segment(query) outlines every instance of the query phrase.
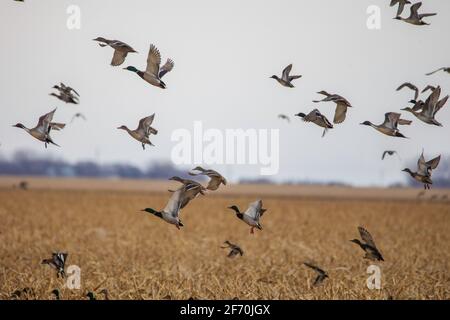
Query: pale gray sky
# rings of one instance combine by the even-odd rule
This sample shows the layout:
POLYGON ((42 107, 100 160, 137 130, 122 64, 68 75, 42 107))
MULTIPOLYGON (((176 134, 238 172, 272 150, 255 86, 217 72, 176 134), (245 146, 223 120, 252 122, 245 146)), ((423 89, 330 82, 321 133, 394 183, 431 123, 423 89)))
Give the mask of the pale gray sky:
MULTIPOLYGON (((385 112, 400 110, 413 95, 409 91, 396 92, 395 88, 404 81, 410 81, 422 88, 428 84, 441 85, 444 94, 450 93, 450 75, 442 73, 427 77, 423 74, 442 66, 450 66, 448 34, 450 27, 450 1, 428 0, 422 7, 423 12, 437 12, 438 16, 427 18, 431 26, 417 27, 392 19, 397 9, 389 7, 389 0, 365 0, 279 1, 237 0, 221 1, 199 0, 188 1, 46 0, 28 0, 24 3, 3 0, 0 5, 0 39, 2 43, 0 54, 1 115, 0 120, 1 155, 9 155, 19 149, 28 149, 46 153, 72 161, 91 159, 106 162, 118 161, 144 165, 153 160, 169 158, 174 143, 170 141, 172 131, 179 128, 192 129, 194 120, 202 120, 205 128, 231 129, 236 128, 279 128, 281 140, 280 171, 275 180, 298 179, 343 181, 359 185, 384 184, 407 179, 406 175, 400 171, 405 164, 395 158, 380 162, 381 152, 386 149, 396 149, 403 160, 418 157, 424 146, 428 158, 437 154, 449 154, 450 118, 449 104, 436 117, 444 124, 443 128, 428 126, 405 113, 404 118, 415 120, 411 127, 401 127, 410 140, 397 139, 381 135, 370 128, 358 124, 366 119, 381 124, 385 112), (335 127, 325 138, 321 138, 321 129, 311 124, 306 124, 292 114, 318 107, 330 120, 334 112, 334 104, 327 103, 316 105, 311 102, 320 90, 341 94, 353 104, 344 123, 335 127), (82 112, 89 118, 87 123, 80 121, 52 136, 62 147, 45 150, 42 144, 10 125, 21 122, 30 127, 35 125, 38 117, 58 106, 54 121, 69 121, 75 112, 82 112), (168 90, 153 87, 122 68, 130 64, 144 70, 149 43, 154 43, 160 50, 164 61, 168 56, 175 61, 175 69, 164 77, 168 90), (135 129, 139 119, 156 112, 154 125, 160 133, 151 140, 158 146, 143 151, 138 143, 117 127, 123 124, 135 129), (113 52, 112 48, 100 48, 92 39, 98 36, 122 40, 135 48, 140 54, 130 54, 123 66, 114 68, 109 65, 113 52), (67 105, 48 95, 52 86, 60 81, 73 86, 81 95, 81 105, 67 105), (288 63, 293 63, 293 73, 302 74, 294 89, 284 88, 268 77, 279 73, 288 63), (381 7, 381 30, 367 30, 367 7, 373 3, 381 7), (81 30, 67 30, 67 7, 73 4, 81 7, 81 30), (290 125, 276 118, 280 112, 293 116, 290 125)), ((259 167, 233 165, 216 167, 232 178, 258 175, 259 167)))

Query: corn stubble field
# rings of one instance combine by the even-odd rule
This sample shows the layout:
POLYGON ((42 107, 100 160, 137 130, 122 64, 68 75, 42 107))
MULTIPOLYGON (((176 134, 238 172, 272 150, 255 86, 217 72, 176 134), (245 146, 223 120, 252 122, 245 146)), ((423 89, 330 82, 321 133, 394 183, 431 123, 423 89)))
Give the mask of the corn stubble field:
POLYGON ((379 200, 359 198, 334 199, 321 196, 315 197, 264 195, 263 202, 268 211, 262 218, 263 231, 256 230, 254 235, 227 207, 234 203, 243 209, 258 196, 250 194, 225 194, 215 193, 195 199, 182 212, 181 218, 185 226, 181 231, 153 216, 139 211, 145 207, 162 208, 169 196, 168 192, 117 190, 83 190, 31 189, 26 191, 2 186, 0 193, 0 299, 9 299, 13 291, 27 287, 33 289, 30 299, 52 299, 51 290, 60 288, 62 299, 86 299, 86 292, 107 288, 112 299, 403 299, 450 299, 450 202, 419 201, 413 198, 383 200, 383 195, 390 191, 380 192, 379 200), (357 225, 363 225, 370 231, 386 261, 379 263, 382 273, 382 290, 369 290, 366 285, 368 261, 363 259, 364 252, 348 240, 358 238, 357 225), (39 263, 56 250, 67 251, 69 255, 67 265, 77 264, 81 269, 81 290, 64 289, 64 281, 56 277, 54 270, 39 263), (306 260, 312 260, 328 272, 330 277, 319 287, 311 287, 316 274, 301 264, 306 260), (219 248, 226 239, 238 244, 244 249, 244 256, 231 259, 226 256, 229 251, 219 248))

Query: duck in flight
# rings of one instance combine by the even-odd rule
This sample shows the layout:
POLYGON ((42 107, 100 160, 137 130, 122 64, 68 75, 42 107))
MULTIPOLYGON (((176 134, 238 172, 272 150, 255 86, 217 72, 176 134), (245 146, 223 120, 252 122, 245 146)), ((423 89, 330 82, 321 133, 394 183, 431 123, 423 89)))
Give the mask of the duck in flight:
POLYGON ((411 24, 420 26, 425 25, 429 25, 429 23, 424 22, 422 19, 426 17, 434 16, 437 14, 435 13, 431 13, 419 14, 418 11, 421 6, 422 6, 422 2, 417 2, 419 3, 416 3, 410 7, 410 16, 406 18, 402 18, 401 16, 396 16, 394 19, 403 21, 411 24))
POLYGON ((309 262, 304 262, 303 264, 308 267, 315 271, 317 274, 317 276, 314 281, 313 286, 316 287, 323 283, 323 281, 327 278, 329 278, 328 274, 325 271, 314 264, 309 262))
POLYGON ((251 227, 250 232, 252 235, 254 232, 254 227, 262 231, 262 227, 259 221, 262 216, 266 210, 262 207, 263 205, 261 200, 257 200, 249 205, 248 209, 242 213, 236 205, 233 205, 227 208, 233 210, 238 218, 243 221, 251 227))
POLYGON ((132 47, 125 43, 121 41, 117 40, 112 40, 106 39, 102 37, 98 37, 92 40, 95 41, 99 42, 99 47, 104 47, 109 46, 114 49, 114 52, 113 57, 111 61, 111 65, 114 66, 118 66, 122 64, 125 60, 129 52, 130 53, 138 53, 132 47))
POLYGON ((295 75, 291 76, 290 73, 292 69, 292 64, 290 64, 282 71, 282 75, 280 79, 277 75, 272 75, 270 78, 277 80, 281 85, 286 87, 293 88, 294 88, 294 85, 292 83, 292 81, 298 79, 302 77, 301 75, 295 75))
POLYGON ((414 100, 417 100, 419 96, 419 91, 418 87, 408 82, 406 82, 402 84, 395 90, 398 91, 399 91, 406 87, 413 91, 414 91, 414 100))
POLYGON ((161 55, 158 49, 151 43, 147 59, 147 66, 145 71, 141 71, 133 66, 129 66, 124 69, 135 73, 144 80, 150 84, 157 87, 164 89, 166 88, 166 84, 161 80, 165 74, 169 72, 173 69, 174 65, 174 61, 168 58, 164 65, 160 67, 161 63, 161 55))
POLYGON ((361 249, 365 251, 365 255, 364 258, 367 259, 374 261, 384 261, 384 260, 381 254, 376 246, 374 241, 370 233, 364 228, 360 226, 359 225, 358 229, 362 242, 358 239, 354 239, 350 241, 360 246, 361 249))
POLYGON ((56 110, 56 107, 54 110, 40 117, 38 123, 35 127, 30 129, 26 127, 20 123, 13 125, 13 127, 21 128, 35 138, 45 143, 45 148, 47 148, 47 144, 52 144, 58 146, 52 139, 50 136, 51 129, 59 131, 65 127, 65 124, 52 122, 53 117, 56 110))
POLYGON ((204 175, 209 176, 210 180, 206 188, 206 189, 214 191, 218 189, 221 184, 226 185, 227 181, 221 174, 214 170, 208 169, 210 170, 203 169, 202 167, 198 166, 191 171, 197 171, 200 173, 189 172, 189 175, 193 176, 204 175))
POLYGON ((46 264, 55 269, 57 273, 57 277, 60 277, 65 278, 66 274, 65 273, 65 265, 67 260, 68 254, 69 253, 63 252, 53 252, 52 254, 52 258, 42 260, 41 264, 46 264))
POLYGON ((154 146, 154 145, 149 139, 150 135, 153 134, 155 135, 159 132, 151 126, 153 122, 155 115, 156 114, 152 114, 152 115, 141 119, 139 122, 138 128, 134 130, 130 130, 127 126, 123 125, 117 128, 118 129, 124 130, 128 132, 130 136, 131 136, 138 141, 141 142, 143 150, 145 150, 145 145, 149 145, 154 146))
POLYGON ((226 256, 229 258, 233 258, 239 254, 241 256, 243 256, 244 253, 242 249, 236 244, 233 244, 227 240, 224 242, 225 246, 221 246, 222 250, 223 249, 229 248, 230 250, 229 254, 226 256))
POLYGON ((348 100, 341 96, 337 94, 331 94, 323 90, 317 93, 321 94, 326 96, 321 100, 313 100, 314 103, 325 102, 326 102, 330 101, 335 103, 336 104, 336 108, 333 123, 338 124, 342 123, 345 120, 348 107, 352 107, 348 100))
POLYGON ((81 97, 80 96, 76 90, 69 86, 66 86, 64 83, 60 82, 60 85, 54 85, 53 88, 58 90, 59 92, 64 93, 68 95, 76 95, 77 97, 81 97))
POLYGON ((279 114, 278 117, 280 119, 285 120, 289 123, 290 123, 290 119, 287 115, 283 114, 279 114))
POLYGON ((333 128, 333 126, 327 118, 323 115, 322 115, 318 109, 314 109, 309 114, 299 113, 294 115, 303 118, 304 123, 305 122, 311 122, 319 126, 324 128, 323 132, 322 137, 324 137, 328 130, 333 128))
POLYGON ((433 182, 431 178, 432 170, 436 169, 439 164, 441 156, 439 156, 427 162, 424 157, 424 153, 423 150, 417 164, 418 168, 417 172, 413 172, 408 168, 403 169, 402 171, 409 173, 412 178, 421 183, 423 183, 425 190, 430 189, 433 182))
POLYGON ((386 156, 387 155, 391 156, 395 154, 397 154, 397 152, 393 150, 387 150, 383 152, 382 156, 382 160, 384 160, 386 156))
POLYGON ((450 74, 450 67, 444 67, 440 68, 431 72, 426 74, 428 76, 432 75, 440 71, 442 71, 450 74))
MULTIPOLYGON (((205 195, 206 188, 201 185, 201 184, 193 180, 188 179, 184 179, 177 176, 175 176, 168 179, 170 180, 179 182, 184 185, 182 186, 183 190, 183 198, 181 202, 181 206, 180 208, 182 209, 192 200, 196 198, 199 194, 204 195, 205 195)), ((171 190, 168 191, 171 192, 175 192, 177 191, 171 190)))
POLYGON ((373 124, 369 121, 365 121, 360 125, 365 125, 370 126, 376 130, 386 135, 396 137, 407 138, 398 130, 398 125, 411 125, 412 121, 400 119, 401 114, 392 112, 390 112, 385 114, 385 120, 382 124, 378 125, 373 124))
POLYGON ((75 114, 74 114, 71 120, 71 123, 73 123, 73 122, 76 118, 80 118, 84 120, 85 121, 87 121, 87 118, 81 113, 77 113, 75 114))
POLYGON ((397 17, 401 15, 403 11, 406 4, 411 4, 411 2, 407 0, 391 0, 390 6, 392 7, 398 4, 398 8, 396 16, 398 16, 397 17))

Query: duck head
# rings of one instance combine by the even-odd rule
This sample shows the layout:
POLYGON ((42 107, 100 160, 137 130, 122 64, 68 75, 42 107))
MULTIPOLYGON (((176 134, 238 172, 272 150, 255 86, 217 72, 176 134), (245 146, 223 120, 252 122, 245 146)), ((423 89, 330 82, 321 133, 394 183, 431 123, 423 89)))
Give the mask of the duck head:
POLYGON ((294 115, 302 118, 303 118, 307 115, 303 113, 299 113, 294 115))
POLYGON ((406 168, 401 171, 406 172, 408 172, 406 173, 412 174, 412 171, 408 168, 406 168))
POLYGON ((123 125, 119 127, 116 129, 127 130, 128 129, 127 126, 123 125))
POLYGON ((126 70, 137 73, 139 71, 136 67, 132 66, 129 66, 123 69, 126 70))
POLYGON ((279 79, 278 76, 274 75, 273 74, 270 78, 278 80, 279 79))
POLYGON ((146 208, 142 210, 141 211, 149 213, 161 218, 162 216, 161 212, 159 212, 151 208, 146 208))
POLYGON ((16 124, 12 126, 14 127, 21 128, 21 129, 25 129, 25 126, 23 124, 19 123, 16 124))
POLYGON ((92 40, 95 41, 106 42, 106 39, 102 37, 98 37, 92 40))
POLYGON ((365 121, 362 123, 359 124, 361 125, 365 125, 370 126, 373 124, 369 121, 365 121))
POLYGON ((356 239, 353 239, 349 241, 352 242, 361 246, 362 244, 360 240, 356 239))

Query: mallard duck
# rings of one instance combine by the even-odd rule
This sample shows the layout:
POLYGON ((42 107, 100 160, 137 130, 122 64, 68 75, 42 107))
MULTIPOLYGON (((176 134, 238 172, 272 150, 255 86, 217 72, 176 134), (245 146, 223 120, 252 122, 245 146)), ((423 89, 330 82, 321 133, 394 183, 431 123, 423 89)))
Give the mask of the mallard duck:
POLYGON ((172 70, 174 66, 173 60, 167 59, 166 63, 160 68, 161 60, 161 56, 159 50, 151 43, 150 47, 147 60, 147 66, 145 71, 141 71, 133 66, 129 66, 123 69, 133 72, 137 73, 141 78, 152 85, 165 89, 166 85, 161 79, 164 75, 172 70))
POLYGON ((317 93, 321 94, 326 96, 321 100, 313 100, 314 103, 325 102, 326 102, 330 101, 335 103, 336 104, 336 108, 333 122, 336 124, 340 124, 341 123, 345 120, 348 107, 352 107, 352 105, 343 97, 337 94, 331 94, 323 90, 317 93))
POLYGON ((403 169, 402 171, 409 173, 411 177, 415 179, 415 180, 424 184, 424 189, 431 189, 431 186, 433 183, 431 178, 432 170, 436 169, 439 164, 441 156, 439 156, 427 162, 424 157, 424 153, 423 150, 417 164, 418 168, 417 172, 413 172, 408 168, 403 169))
POLYGON ((60 300, 61 298, 60 291, 59 289, 55 289, 51 291, 51 294, 54 296, 55 300, 60 300))
POLYGON ((184 193, 186 190, 185 186, 184 186, 173 192, 168 202, 162 211, 157 211, 151 208, 146 208, 141 211, 143 211, 154 215, 160 218, 166 222, 175 225, 177 229, 184 226, 179 217, 179 215, 182 203, 184 200, 184 193))
POLYGON ((206 189, 214 191, 218 189, 220 185, 221 184, 226 185, 227 181, 221 174, 214 170, 208 169, 210 170, 206 170, 199 166, 197 166, 197 167, 192 170, 195 171, 199 171, 199 173, 197 173, 189 172, 189 175, 195 176, 200 175, 204 175, 209 176, 210 180, 206 188, 206 189))
POLYGON ((431 125, 441 126, 443 125, 434 118, 436 114, 446 103, 449 97, 448 95, 439 101, 441 90, 440 85, 434 90, 433 90, 429 97, 424 103, 420 101, 417 102, 413 101, 409 101, 413 103, 415 102, 415 106, 412 108, 408 107, 401 109, 403 110, 412 113, 415 117, 424 122, 431 125))
MULTIPOLYGON (((198 194, 205 195, 206 188, 204 187, 199 183, 195 181, 188 179, 184 179, 177 176, 175 176, 168 179, 171 180, 179 182, 183 184, 183 194, 181 202, 181 209, 185 207, 191 200, 195 199, 198 195, 198 194)), ((169 190, 169 192, 176 192, 173 190, 169 190)))
POLYGON ((278 117, 280 119, 285 120, 289 123, 290 123, 290 119, 287 115, 283 114, 279 114, 278 117))
POLYGON ((324 128, 324 130, 322 136, 323 138, 327 132, 328 129, 332 129, 334 127, 333 126, 325 116, 321 114, 319 110, 318 109, 314 109, 309 114, 299 113, 294 115, 303 118, 303 121, 307 122, 311 122, 319 126, 324 128))
POLYGON ((98 41, 99 42, 99 46, 103 47, 108 46, 112 47, 114 50, 113 59, 112 57, 111 64, 113 66, 118 66, 122 64, 129 53, 135 53, 138 51, 135 51, 132 47, 125 43, 121 41, 117 40, 109 40, 102 37, 98 37, 92 40, 94 41, 98 41))
POLYGON ((293 88, 294 88, 294 85, 292 83, 293 80, 298 79, 302 77, 301 75, 297 75, 291 76, 289 75, 292 69, 292 64, 290 64, 282 71, 282 75, 280 79, 277 75, 272 75, 270 78, 276 79, 281 85, 286 87, 293 88))
POLYGON ((235 211, 237 217, 243 221, 251 227, 250 232, 252 235, 254 232, 254 228, 256 228, 262 231, 262 227, 259 221, 260 217, 266 212, 266 209, 262 208, 263 205, 261 200, 257 200, 249 205, 248 209, 243 213, 241 213, 239 209, 235 204, 227 208, 232 210, 235 211))
POLYGON ((327 278, 329 278, 328 274, 325 271, 314 264, 308 262, 304 262, 303 264, 308 267, 315 271, 318 274, 314 281, 313 286, 318 286, 323 283, 323 281, 327 278))
POLYGON ((418 9, 422 6, 422 2, 417 2, 419 3, 416 3, 410 7, 410 16, 407 18, 403 18, 399 16, 395 17, 394 19, 403 21, 407 23, 420 26, 423 25, 429 25, 429 23, 427 23, 422 20, 423 18, 436 15, 436 13, 432 13, 420 14, 418 13, 418 9))
POLYGON ((75 114, 74 114, 71 120, 71 123, 73 123, 73 122, 76 118, 80 118, 84 120, 85 121, 87 121, 86 117, 81 113, 77 113, 75 114))
POLYGON ((395 90, 398 91, 399 91, 406 87, 413 91, 414 91, 414 100, 418 100, 417 99, 419 95, 419 91, 418 87, 408 82, 406 82, 402 84, 395 90))
POLYGON ((52 258, 42 260, 41 264, 46 264, 55 269, 57 273, 57 277, 60 277, 65 278, 65 264, 67 260, 68 254, 69 253, 61 252, 53 252, 52 254, 52 258))
POLYGON ((65 124, 51 122, 53 118, 56 108, 54 110, 40 117, 37 126, 31 129, 26 128, 23 124, 19 123, 12 126, 14 127, 21 128, 35 138, 45 143, 45 148, 47 148, 47 144, 52 144, 58 146, 52 139, 50 136, 51 129, 59 131, 65 127, 65 124))
POLYGON ((145 145, 147 144, 153 146, 155 145, 149 140, 150 133, 155 135, 159 132, 151 126, 155 116, 155 114, 152 114, 152 115, 141 119, 139 122, 138 128, 134 130, 130 130, 127 126, 123 125, 117 128, 117 129, 121 129, 127 131, 129 134, 131 136, 138 141, 141 142, 143 150, 145 150, 145 145))
POLYGON ((436 70, 426 74, 428 76, 433 75, 433 74, 438 72, 441 71, 445 72, 450 74, 450 67, 444 67, 440 68, 436 70))
POLYGON ((391 0, 390 6, 392 7, 398 4, 398 8, 396 16, 400 16, 403 11, 406 4, 411 4, 411 2, 407 0, 391 0))
POLYGON ((397 154, 397 152, 393 150, 387 150, 383 152, 382 156, 382 160, 384 160, 386 155, 393 156, 391 155, 397 154))
POLYGON ((370 126, 380 132, 386 135, 396 137, 407 138, 399 132, 398 125, 411 125, 412 121, 400 119, 401 114, 392 112, 390 112, 385 114, 385 120, 382 124, 378 125, 374 125, 369 121, 365 121, 360 125, 365 125, 370 126))
POLYGON ((233 244, 227 240, 223 243, 227 246, 221 246, 222 249, 230 248, 231 249, 228 255, 226 256, 229 258, 233 258, 237 255, 243 256, 244 252, 243 251, 238 245, 234 244, 233 244))
POLYGON ((361 248, 361 249, 365 251, 365 255, 364 258, 367 259, 374 261, 384 261, 384 260, 381 254, 377 248, 372 237, 368 231, 364 228, 360 226, 359 225, 358 230, 360 235, 363 242, 357 239, 349 240, 352 242, 358 244, 361 248))

